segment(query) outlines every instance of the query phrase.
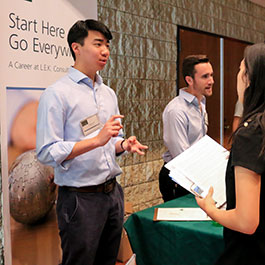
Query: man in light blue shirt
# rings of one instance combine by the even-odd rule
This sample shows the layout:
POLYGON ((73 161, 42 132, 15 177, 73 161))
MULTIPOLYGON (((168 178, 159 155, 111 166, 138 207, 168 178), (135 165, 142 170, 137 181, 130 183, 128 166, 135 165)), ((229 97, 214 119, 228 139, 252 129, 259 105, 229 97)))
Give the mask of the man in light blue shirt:
POLYGON ((134 135, 124 140, 121 122, 122 117, 119 112, 117 98, 113 90, 104 84, 97 71, 102 70, 106 64, 109 57, 109 42, 112 38, 111 32, 103 23, 94 20, 78 21, 73 25, 68 34, 68 42, 75 62, 66 75, 45 90, 40 99, 38 111, 37 130, 37 157, 43 163, 54 167, 55 182, 59 187, 57 205, 56 209, 63 253, 62 265, 114 265, 118 251, 123 223, 123 192, 121 187, 116 181, 116 176, 121 175, 121 170, 115 160, 116 156, 124 152, 136 152, 142 156, 147 147, 139 143, 134 135))
MULTIPOLYGON (((184 79, 187 85, 187 87, 180 89, 179 95, 169 102, 163 113, 163 135, 164 143, 168 150, 163 154, 163 158, 166 164, 168 162, 188 148, 204 136, 207 132, 208 120, 205 105, 206 101, 205 98, 212 95, 212 87, 214 83, 213 76, 213 70, 208 58, 204 55, 192 55, 185 58, 183 62, 183 66, 182 70, 184 79)), ((169 171, 163 166, 159 175, 159 185, 160 191, 165 202, 184 195, 188 193, 185 189, 175 183, 169 176, 169 171)))

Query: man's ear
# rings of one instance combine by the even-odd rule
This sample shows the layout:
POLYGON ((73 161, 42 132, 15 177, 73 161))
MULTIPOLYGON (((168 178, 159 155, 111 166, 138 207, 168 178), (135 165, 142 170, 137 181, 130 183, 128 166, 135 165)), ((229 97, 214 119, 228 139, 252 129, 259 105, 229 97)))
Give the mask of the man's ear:
POLYGON ((190 76, 186 76, 185 79, 186 83, 190 86, 191 85, 193 85, 193 78, 190 76))
POLYGON ((73 42, 71 45, 72 49, 76 56, 80 54, 80 49, 79 51, 80 44, 76 42, 73 42))

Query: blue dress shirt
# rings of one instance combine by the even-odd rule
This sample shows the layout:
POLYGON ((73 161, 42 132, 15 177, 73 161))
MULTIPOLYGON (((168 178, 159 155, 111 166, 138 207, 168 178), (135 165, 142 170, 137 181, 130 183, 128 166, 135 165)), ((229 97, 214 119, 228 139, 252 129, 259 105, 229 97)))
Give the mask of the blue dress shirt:
POLYGON ((163 113, 163 135, 164 143, 168 150, 163 155, 164 162, 168 162, 188 148, 197 141, 203 137, 207 133, 207 129, 208 123, 207 114, 205 106, 206 101, 204 96, 201 102, 201 110, 197 99, 195 96, 185 91, 185 87, 184 89, 180 89, 179 95, 169 102, 165 109, 163 113))
POLYGON ((91 79, 76 69, 71 67, 66 75, 45 90, 41 96, 38 110, 37 133, 37 141, 36 146, 38 159, 43 163, 54 167, 55 183, 63 187, 63 185, 77 187, 95 185, 101 184, 107 180, 120 174, 121 170, 115 159, 116 158, 115 143, 122 139, 123 133, 121 129, 118 137, 111 138, 109 142, 103 146, 92 150, 69 160, 65 160, 71 152, 76 142, 90 138, 95 137, 103 126, 112 115, 120 114, 118 106, 117 98, 114 91, 103 83, 102 79, 98 74, 93 88, 93 83, 91 79), (97 114, 102 125, 102 127, 86 136, 84 135, 80 125, 80 121, 97 114))

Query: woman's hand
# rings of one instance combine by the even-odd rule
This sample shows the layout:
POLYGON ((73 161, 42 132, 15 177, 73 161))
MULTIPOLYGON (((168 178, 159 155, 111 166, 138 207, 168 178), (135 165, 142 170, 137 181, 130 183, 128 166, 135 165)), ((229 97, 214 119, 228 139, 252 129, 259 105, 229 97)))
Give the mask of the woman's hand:
POLYGON ((199 207, 203 209, 207 214, 208 215, 211 217, 210 214, 212 209, 216 209, 216 204, 212 197, 213 193, 213 187, 210 187, 208 193, 205 198, 202 198, 198 196, 195 197, 198 205, 199 205, 199 207))

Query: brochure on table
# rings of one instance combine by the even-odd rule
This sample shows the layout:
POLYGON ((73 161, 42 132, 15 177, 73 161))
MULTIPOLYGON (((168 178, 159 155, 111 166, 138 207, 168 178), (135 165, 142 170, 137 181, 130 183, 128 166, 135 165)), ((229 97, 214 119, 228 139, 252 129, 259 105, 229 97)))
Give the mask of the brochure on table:
POLYGON ((154 216, 153 220, 156 221, 208 221, 213 220, 200 208, 155 208, 154 216))

